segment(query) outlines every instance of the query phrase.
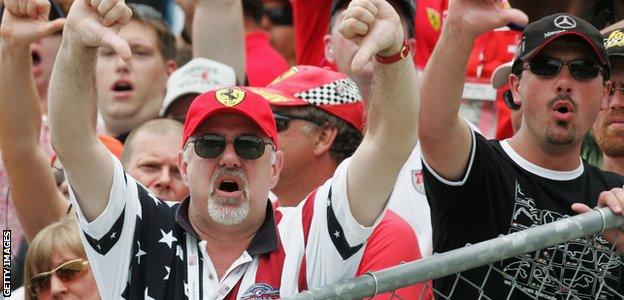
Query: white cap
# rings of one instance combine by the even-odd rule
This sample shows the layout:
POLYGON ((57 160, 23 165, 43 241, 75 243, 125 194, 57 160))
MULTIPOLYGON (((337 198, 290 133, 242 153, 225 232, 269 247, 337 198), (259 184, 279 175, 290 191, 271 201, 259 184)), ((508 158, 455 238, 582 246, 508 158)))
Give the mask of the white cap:
POLYGON ((491 80, 492 86, 496 89, 498 89, 504 86, 508 83, 509 76, 511 73, 512 62, 508 62, 497 67, 494 71, 492 75, 491 80))
POLYGON ((167 90, 163 104, 160 112, 160 116, 164 116, 169 106, 181 96, 191 93, 196 93, 200 94, 212 89, 222 86, 232 85, 236 85, 236 77, 234 69, 227 65, 205 58, 195 58, 171 74, 167 83, 167 90))

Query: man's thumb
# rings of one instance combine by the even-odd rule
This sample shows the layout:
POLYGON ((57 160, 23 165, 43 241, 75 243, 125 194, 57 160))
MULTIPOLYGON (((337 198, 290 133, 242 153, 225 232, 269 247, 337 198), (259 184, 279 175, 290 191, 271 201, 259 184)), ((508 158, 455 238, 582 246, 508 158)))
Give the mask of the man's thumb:
POLYGON ((132 56, 130 48, 127 42, 112 31, 108 31, 102 38, 103 45, 111 48, 115 50, 115 51, 123 60, 128 61, 130 60, 132 56))
POLYGON ((63 29, 65 23, 65 19, 61 18, 54 20, 47 23, 47 25, 45 29, 45 34, 46 36, 51 35, 63 29))

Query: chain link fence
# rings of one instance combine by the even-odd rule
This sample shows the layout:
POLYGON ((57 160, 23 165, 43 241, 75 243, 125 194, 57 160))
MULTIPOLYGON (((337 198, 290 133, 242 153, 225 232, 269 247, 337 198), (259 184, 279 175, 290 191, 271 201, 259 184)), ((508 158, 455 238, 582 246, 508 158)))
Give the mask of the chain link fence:
MULTIPOLYGON (((590 212, 528 229, 457 249, 391 268, 366 274, 346 282, 304 292, 284 299, 363 299, 389 292, 384 299, 401 299, 394 291, 403 287, 419 283, 424 287, 419 295, 404 295, 402 299, 431 299, 432 295, 439 299, 624 299, 624 266, 622 258, 613 245, 607 243, 599 234, 607 229, 623 228, 624 218, 615 214, 608 208, 601 208, 590 212), (433 287, 430 280, 436 281, 433 287)), ((618 231, 615 243, 624 238, 622 231, 618 231)))

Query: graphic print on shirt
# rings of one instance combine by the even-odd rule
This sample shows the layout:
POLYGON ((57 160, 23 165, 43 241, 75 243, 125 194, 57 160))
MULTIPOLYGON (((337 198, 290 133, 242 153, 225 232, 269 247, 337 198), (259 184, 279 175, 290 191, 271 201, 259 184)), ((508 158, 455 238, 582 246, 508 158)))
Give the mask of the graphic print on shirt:
MULTIPOLYGON (((602 274, 607 287, 619 287, 618 279, 621 276, 619 266, 623 263, 617 251, 612 250, 607 241, 598 236, 591 236, 577 239, 551 247, 513 257, 503 261, 503 271, 508 278, 504 279, 505 284, 512 285, 510 278, 514 278, 516 288, 520 289, 529 295, 539 295, 540 299, 559 299, 569 293, 576 299, 614 299, 615 295, 600 285, 602 274)), ((566 218, 571 216, 547 210, 538 209, 534 199, 523 191, 522 187, 516 180, 515 203, 510 226, 509 234, 566 218)))

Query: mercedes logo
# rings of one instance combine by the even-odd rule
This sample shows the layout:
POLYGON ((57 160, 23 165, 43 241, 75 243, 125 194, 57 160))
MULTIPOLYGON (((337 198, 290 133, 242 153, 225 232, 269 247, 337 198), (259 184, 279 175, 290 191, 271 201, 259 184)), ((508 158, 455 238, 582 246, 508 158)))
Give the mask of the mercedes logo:
POLYGON ((570 16, 564 15, 557 17, 554 21, 554 25, 560 28, 565 29, 576 28, 577 24, 574 19, 573 20, 570 16))

